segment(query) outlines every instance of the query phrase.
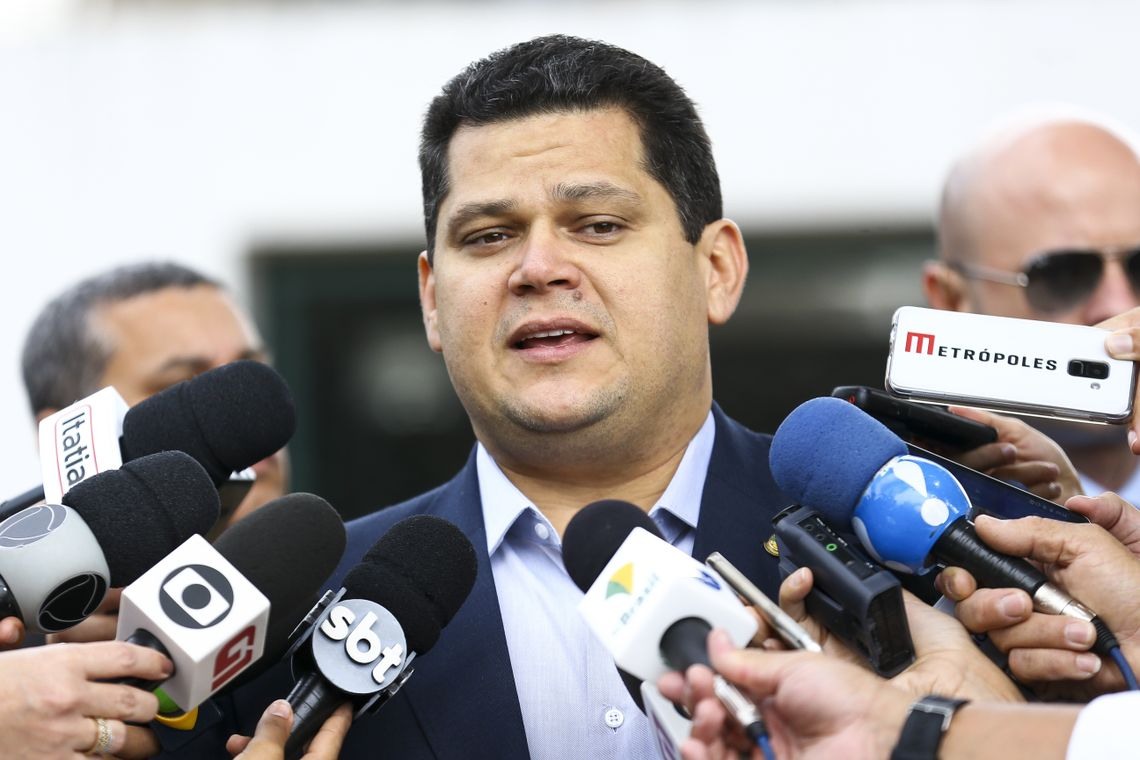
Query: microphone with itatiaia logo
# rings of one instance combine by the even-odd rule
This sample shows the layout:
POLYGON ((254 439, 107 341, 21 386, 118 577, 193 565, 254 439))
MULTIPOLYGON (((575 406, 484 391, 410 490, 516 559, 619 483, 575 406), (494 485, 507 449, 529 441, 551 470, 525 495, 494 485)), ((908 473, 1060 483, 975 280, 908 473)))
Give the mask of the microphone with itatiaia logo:
POLYGON ((260 657, 267 665, 279 661, 288 645, 288 638, 341 558, 345 544, 344 525, 335 510, 318 496, 298 492, 273 500, 232 526, 212 546, 200 536, 190 538, 125 589, 120 602, 117 638, 160 651, 173 661, 174 673, 164 681, 119 680, 147 691, 161 686, 160 713, 189 712, 235 679, 260 657))
POLYGON ((198 461, 218 487, 238 471, 242 471, 284 447, 296 429, 293 397, 280 375, 263 363, 243 360, 218 367, 170 387, 129 408, 118 393, 109 386, 42 420, 39 427, 42 484, 0 504, 0 519, 44 499, 57 504, 71 487, 98 473, 118 468, 126 461, 166 450, 184 451, 198 461))
POLYGON ((294 709, 294 721, 285 749, 286 760, 298 758, 328 717, 342 704, 352 702, 355 717, 374 711, 391 698, 413 673, 413 660, 429 651, 469 594, 474 583, 477 567, 474 548, 458 527, 444 519, 424 514, 406 518, 393 525, 348 573, 339 592, 328 591, 299 628, 293 651, 293 669, 296 682, 287 699, 294 709))
POLYGON ((1054 585, 1030 562, 993 551, 978 538, 970 517, 972 506, 964 490, 950 472, 934 462, 908 454, 906 444, 878 421, 843 400, 825 396, 802 403, 778 427, 769 453, 772 475, 784 494, 820 512, 836 527, 848 526, 872 556, 890 569, 920 575, 940 566, 957 566, 968 570, 982 587, 1020 588, 1030 595, 1036 611, 1074 616, 1093 623, 1099 634, 1093 650, 1106 655, 1116 645, 1114 636, 1095 613, 1054 585))
POLYGON ((202 467, 186 453, 170 451, 137 458, 118 469, 99 473, 72 487, 62 499, 63 503, 30 506, 0 522, 0 617, 19 616, 30 632, 53 633, 74 626, 92 613, 104 597, 108 588, 129 584, 191 535, 209 530, 219 516, 218 492, 202 467))

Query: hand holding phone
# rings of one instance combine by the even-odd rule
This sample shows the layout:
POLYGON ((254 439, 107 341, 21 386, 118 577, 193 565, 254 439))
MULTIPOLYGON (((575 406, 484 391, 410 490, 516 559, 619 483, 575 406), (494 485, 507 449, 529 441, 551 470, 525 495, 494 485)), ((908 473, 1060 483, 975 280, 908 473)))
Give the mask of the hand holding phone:
POLYGON ((1132 418, 1137 366, 1132 362, 1112 358, 1105 349, 1106 331, 1099 328, 904 306, 895 312, 892 326, 885 387, 893 395, 924 403, 956 404, 1012 413, 1103 423, 1123 423, 1132 418))

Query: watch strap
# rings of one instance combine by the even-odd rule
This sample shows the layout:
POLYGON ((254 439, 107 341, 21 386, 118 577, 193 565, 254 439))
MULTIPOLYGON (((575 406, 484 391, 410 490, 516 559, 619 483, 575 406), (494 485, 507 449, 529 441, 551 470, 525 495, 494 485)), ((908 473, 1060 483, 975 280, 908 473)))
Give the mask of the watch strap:
POLYGON ((889 760, 936 760, 938 748, 956 710, 969 701, 964 699, 955 699, 942 697, 935 695, 929 695, 912 703, 898 741, 889 760))

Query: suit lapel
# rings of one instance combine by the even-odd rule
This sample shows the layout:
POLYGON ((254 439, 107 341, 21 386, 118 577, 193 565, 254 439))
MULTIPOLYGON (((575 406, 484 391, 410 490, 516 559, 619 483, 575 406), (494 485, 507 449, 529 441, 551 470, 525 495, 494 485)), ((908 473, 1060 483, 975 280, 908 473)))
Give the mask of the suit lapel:
POLYGON ((470 538, 477 554, 477 575, 471 594, 405 686, 406 698, 437 758, 466 758, 484 756, 524 759, 529 754, 487 548, 474 456, 470 457, 464 471, 443 490, 429 511, 456 524, 470 538))
POLYGON ((779 582, 778 559, 764 550, 763 543, 774 533, 770 519, 787 505, 771 477, 768 466, 769 438, 752 432, 732 421, 714 403, 713 410, 716 427, 715 441, 703 492, 699 522, 692 556, 703 562, 712 551, 718 551, 773 599, 778 597, 779 582))

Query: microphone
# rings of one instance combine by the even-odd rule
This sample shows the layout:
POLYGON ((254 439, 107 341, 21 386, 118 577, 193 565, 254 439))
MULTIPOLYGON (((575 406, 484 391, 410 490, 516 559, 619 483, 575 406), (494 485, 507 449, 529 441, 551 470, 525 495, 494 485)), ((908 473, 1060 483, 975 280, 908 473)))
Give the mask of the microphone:
MULTIPOLYGON (((610 652, 629 689, 634 690, 627 675, 650 683, 669 670, 683 671, 695 663, 710 666, 706 642, 713 623, 726 630, 737 646, 746 646, 759 626, 733 591, 714 571, 664 541, 651 518, 635 505, 619 500, 604 500, 586 506, 569 521, 563 539, 563 560, 569 574, 585 595, 577 607, 591 629, 610 652)), ((754 740, 764 732, 763 724, 755 707, 729 684, 717 675, 717 696, 754 740)), ((659 742, 665 742, 673 733, 657 713, 655 725, 659 742)))
POLYGON ((170 451, 139 458, 117 469, 99 473, 75 485, 62 499, 62 504, 31 505, 0 522, 0 617, 19 616, 31 632, 48 633, 63 630, 80 622, 93 612, 109 588, 127 585, 144 573, 150 566, 192 534, 208 531, 217 518, 219 509, 217 491, 200 465, 183 452, 170 451))
POLYGON ((972 505, 961 485, 947 470, 934 462, 908 454, 906 445, 878 421, 839 398, 820 397, 801 404, 781 424, 774 435, 770 452, 770 467, 777 484, 785 494, 803 505, 816 509, 838 527, 848 525, 871 555, 880 563, 903 573, 925 574, 937 565, 956 565, 969 571, 981 586, 1017 588, 1028 592, 1038 612, 1063 614, 1093 622, 1099 632, 1096 651, 1107 655, 1105 635, 1112 636, 1093 612, 1054 585, 1028 561, 998 553, 979 540, 969 516, 972 505))
POLYGON ((294 709, 294 723, 285 747, 285 758, 298 758, 329 715, 345 702, 352 702, 356 717, 376 710, 393 695, 412 674, 414 659, 429 651, 469 594, 474 583, 477 567, 474 549, 466 536, 453 524, 436 516, 418 515, 400 520, 387 531, 346 576, 339 592, 328 591, 301 624, 292 652, 296 682, 287 699, 294 709))
POLYGON ((279 660, 288 644, 288 637, 343 554, 345 534, 341 518, 327 502, 313 494, 299 493, 278 498, 232 526, 212 546, 200 536, 191 537, 125 589, 120 603, 117 638, 158 650, 175 663, 172 677, 158 682, 121 681, 150 691, 161 684, 162 710, 166 713, 190 711, 233 681, 259 658, 266 666, 279 660))
POLYGON ((0 504, 0 518, 45 499, 57 504, 70 487, 95 474, 120 467, 123 462, 160 451, 175 450, 186 452, 201 464, 217 487, 227 481, 232 473, 245 469, 284 447, 295 430, 295 411, 291 393, 278 373, 263 363, 243 359, 217 368, 169 387, 129 408, 115 389, 107 387, 42 420, 39 427, 42 485, 0 504))
POLYGON ((652 728, 659 756, 664 760, 682 760, 680 746, 691 736, 692 722, 679 706, 673 703, 662 695, 655 685, 648 682, 640 682, 639 688, 640 703, 652 728))

